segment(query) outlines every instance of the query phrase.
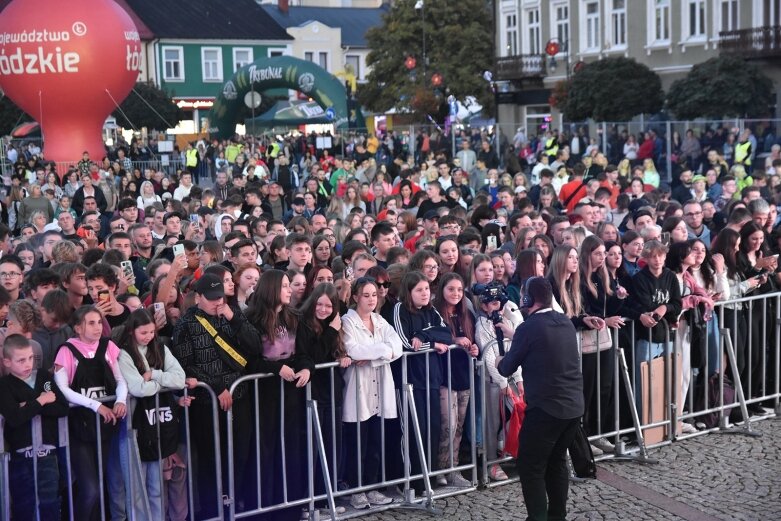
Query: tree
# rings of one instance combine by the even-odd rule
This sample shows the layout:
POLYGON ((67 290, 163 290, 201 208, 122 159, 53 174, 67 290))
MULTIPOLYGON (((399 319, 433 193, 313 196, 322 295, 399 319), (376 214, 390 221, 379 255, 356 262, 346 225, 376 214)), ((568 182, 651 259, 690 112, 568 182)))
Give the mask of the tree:
POLYGON ((6 96, 3 96, 0 100, 0 135, 8 135, 19 124, 26 121, 33 121, 34 119, 23 111, 6 96))
POLYGON ((561 102, 565 117, 573 122, 590 118, 600 121, 627 121, 639 114, 656 113, 663 107, 664 96, 659 76, 644 65, 624 57, 613 57, 585 64, 574 74, 569 84, 558 88, 556 94, 557 102, 561 102))
POLYGON ((772 102, 773 82, 754 64, 734 55, 722 55, 708 60, 693 67, 687 76, 673 83, 667 96, 667 107, 680 119, 735 117, 754 117, 768 115, 772 102))
POLYGON ((140 128, 145 127, 149 129, 164 130, 176 126, 180 120, 184 118, 184 113, 172 100, 169 94, 152 83, 137 83, 134 88, 120 105, 121 110, 115 110, 111 115, 116 118, 118 125, 127 128, 140 128))
POLYGON ((459 99, 474 95, 488 112, 493 105, 493 95, 482 73, 493 68, 493 30, 490 3, 483 0, 463 0, 459 2, 444 0, 424 0, 423 10, 415 10, 416 0, 400 0, 393 3, 388 13, 384 14, 383 25, 368 30, 366 37, 370 51, 367 57, 367 65, 371 67, 367 83, 359 86, 357 94, 359 101, 371 110, 383 112, 393 108, 410 108, 422 115, 436 112, 450 94, 459 99), (435 73, 440 74, 443 80, 441 86, 433 86, 431 79, 435 73), (409 70, 405 64, 408 57, 414 58, 415 66, 409 70), (428 64, 423 63, 423 36, 428 64))

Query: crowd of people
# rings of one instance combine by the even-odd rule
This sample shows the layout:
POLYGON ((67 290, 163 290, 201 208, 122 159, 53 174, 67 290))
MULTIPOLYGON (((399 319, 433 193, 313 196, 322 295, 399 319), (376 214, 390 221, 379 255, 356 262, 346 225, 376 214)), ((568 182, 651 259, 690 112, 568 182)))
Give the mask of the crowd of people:
MULTIPOLYGON (((418 477, 425 457, 438 485, 470 486, 458 471, 462 445, 477 444, 479 455, 492 461, 505 454, 506 424, 515 399, 524 394, 521 370, 503 376, 497 368, 525 316, 525 281, 545 276, 553 291, 552 308, 566 315, 578 332, 582 354, 584 425, 596 453, 615 450, 604 434, 615 426, 614 345, 626 348, 634 370, 676 347, 682 355, 681 395, 693 404, 705 393, 708 379, 722 371, 718 322, 730 332, 746 397, 761 397, 772 381, 772 350, 756 340, 774 331, 772 306, 728 301, 777 291, 780 239, 776 201, 781 159, 771 160, 765 170, 751 165, 751 153, 726 157, 719 146, 681 157, 670 183, 661 179, 652 157, 643 158, 628 151, 613 164, 597 146, 572 151, 570 138, 552 131, 499 146, 488 132, 460 133, 454 157, 442 135, 419 133, 414 146, 394 133, 354 136, 334 150, 316 148, 314 136, 246 138, 188 144, 181 169, 172 174, 135 166, 129 157, 150 144, 117 145, 96 163, 86 154, 65 173, 28 150, 16 153, 0 230, 0 318, 4 342, 0 401, 10 462, 13 519, 29 519, 37 507, 43 519, 58 519, 63 505, 64 476, 57 417, 69 416, 75 519, 98 519, 103 486, 112 519, 124 519, 129 508, 151 519, 184 519, 190 514, 184 479, 186 445, 193 450, 196 519, 214 515, 223 502, 216 495, 218 480, 227 480, 228 411, 231 417, 236 509, 247 510, 307 496, 307 472, 316 472, 316 493, 324 491, 320 470, 306 468, 306 386, 317 403, 331 479, 340 490, 365 487, 404 476, 404 464, 418 477), (400 441, 410 423, 396 401, 410 383, 425 453, 413 441, 405 460, 400 441), (471 385, 476 360, 484 360, 488 407, 481 413, 479 388, 471 385), (31 420, 41 417, 43 446, 36 452, 37 488, 33 479, 31 420), (134 430, 140 458, 128 457, 128 423, 134 430), (252 383, 234 384, 245 375, 267 375, 252 383), (190 416, 189 438, 182 431, 184 407, 190 416)), ((389 490, 375 488, 348 496, 355 510, 390 503, 389 490)), ((274 519, 299 519, 301 509, 276 510, 274 519)), ((507 480, 506 468, 492 463, 489 479, 507 480)), ((704 426, 693 420, 682 427, 691 433, 704 426)), ((642 409, 640 378, 635 376, 638 405, 642 409)), ((423 481, 415 479, 411 486, 423 493, 423 481)), ((751 413, 765 413, 756 401, 751 413)))

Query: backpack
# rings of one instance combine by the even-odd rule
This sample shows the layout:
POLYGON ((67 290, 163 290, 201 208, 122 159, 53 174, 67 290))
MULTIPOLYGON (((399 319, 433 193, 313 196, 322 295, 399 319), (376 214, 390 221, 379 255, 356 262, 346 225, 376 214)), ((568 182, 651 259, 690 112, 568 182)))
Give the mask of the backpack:
POLYGON ((589 441, 582 423, 579 423, 575 436, 569 448, 569 452, 575 474, 579 478, 596 478, 596 465, 589 441))
POLYGON ((139 398, 132 416, 132 425, 136 432, 137 442, 141 461, 157 461, 168 457, 176 452, 179 440, 179 415, 176 409, 178 405, 172 392, 167 391, 158 393, 158 408, 154 396, 139 398))
MULTIPOLYGON (((724 412, 725 417, 729 418, 731 411, 738 406, 736 398, 736 393, 734 383, 724 374, 723 396, 724 412)), ((722 390, 720 386, 719 374, 713 374, 707 381, 708 404, 711 408, 720 406, 721 401, 722 390)), ((702 415, 702 420, 708 429, 719 426, 719 411, 702 415)), ((701 407, 704 408, 704 402, 701 407)))
MULTIPOLYGON (((93 358, 86 358, 71 342, 65 342, 61 347, 69 350, 78 363, 71 385, 73 390, 91 399, 99 399, 116 394, 116 382, 110 367, 105 358, 108 346, 109 338, 102 337, 99 342, 98 348, 93 358)), ((116 429, 115 425, 104 423, 98 414, 85 407, 74 407, 69 411, 69 426, 70 434, 81 441, 93 443, 98 440, 96 422, 100 420, 100 439, 106 441, 111 438, 116 429)), ((104 403, 108 408, 113 407, 113 403, 104 403)))

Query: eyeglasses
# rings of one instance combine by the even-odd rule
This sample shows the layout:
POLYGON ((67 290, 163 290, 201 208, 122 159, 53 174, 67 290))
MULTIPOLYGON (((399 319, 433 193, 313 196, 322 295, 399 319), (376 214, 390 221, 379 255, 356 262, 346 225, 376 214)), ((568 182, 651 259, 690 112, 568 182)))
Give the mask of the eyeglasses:
POLYGON ((388 281, 383 281, 385 282, 378 282, 376 283, 378 287, 385 289, 389 289, 391 285, 392 284, 388 281))
POLYGON ((437 265, 424 265, 422 268, 427 271, 437 271, 439 268, 439 266, 437 265))
POLYGON ((0 278, 13 278, 17 277, 21 275, 21 273, 17 272, 0 272, 0 278))
POLYGON ((690 217, 699 216, 703 214, 703 212, 702 211, 698 211, 696 212, 689 212, 685 213, 685 216, 690 217))

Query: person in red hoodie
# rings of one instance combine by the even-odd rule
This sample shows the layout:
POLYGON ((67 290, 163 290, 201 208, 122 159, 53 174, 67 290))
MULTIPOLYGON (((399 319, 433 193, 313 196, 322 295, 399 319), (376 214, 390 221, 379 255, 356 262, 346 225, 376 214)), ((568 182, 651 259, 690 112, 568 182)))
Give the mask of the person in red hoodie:
POLYGON ((439 230, 439 213, 435 210, 428 210, 423 217, 423 230, 419 232, 405 242, 404 247, 412 253, 415 253, 418 244, 424 245, 428 244, 432 245, 435 244, 439 230))
POLYGON ((582 163, 577 163, 573 169, 572 179, 567 183, 563 185, 559 193, 559 200, 565 207, 568 214, 572 214, 577 203, 587 194, 586 185, 584 181, 585 167, 582 163))
POLYGON ((637 154, 637 158, 640 162, 645 159, 653 158, 654 146, 654 141, 651 136, 649 132, 644 133, 644 141, 640 146, 637 154))

